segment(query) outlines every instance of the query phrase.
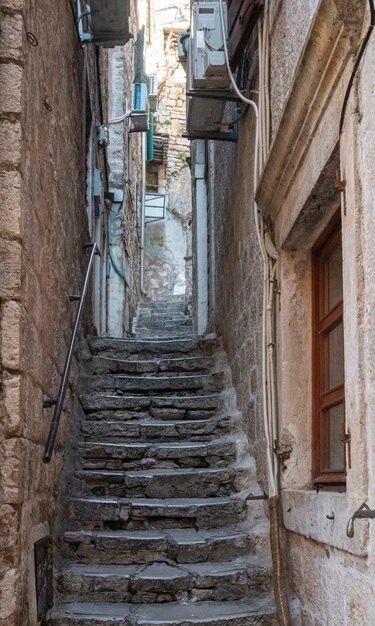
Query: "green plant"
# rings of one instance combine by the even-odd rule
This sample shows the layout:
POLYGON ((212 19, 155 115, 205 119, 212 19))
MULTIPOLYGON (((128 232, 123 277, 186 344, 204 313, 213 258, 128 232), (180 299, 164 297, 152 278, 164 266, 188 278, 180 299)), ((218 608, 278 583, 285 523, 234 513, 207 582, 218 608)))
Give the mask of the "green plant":
POLYGON ((181 159, 186 159, 190 156, 188 151, 185 150, 181 150, 177 152, 177 156, 181 159))

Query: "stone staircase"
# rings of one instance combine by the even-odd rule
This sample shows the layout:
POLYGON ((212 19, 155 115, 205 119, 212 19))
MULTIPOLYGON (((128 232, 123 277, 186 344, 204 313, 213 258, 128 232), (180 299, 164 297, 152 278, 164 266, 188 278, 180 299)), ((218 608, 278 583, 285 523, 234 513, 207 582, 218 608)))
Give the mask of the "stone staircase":
POLYGON ((139 304, 134 326, 134 331, 138 338, 171 337, 169 336, 180 337, 189 336, 192 332, 192 322, 191 317, 187 315, 185 301, 178 296, 167 301, 153 301, 139 304))
POLYGON ((186 319, 183 303, 177 301, 140 304, 135 339, 90 338, 87 358, 82 370, 76 407, 71 451, 66 453, 63 492, 55 535, 55 604, 47 623, 56 626, 113 626, 180 626, 201 625, 222 626, 277 625, 272 591, 268 525, 262 500, 252 500, 250 494, 259 494, 254 465, 236 406, 225 357, 215 337, 198 338, 191 335, 191 320, 186 319))

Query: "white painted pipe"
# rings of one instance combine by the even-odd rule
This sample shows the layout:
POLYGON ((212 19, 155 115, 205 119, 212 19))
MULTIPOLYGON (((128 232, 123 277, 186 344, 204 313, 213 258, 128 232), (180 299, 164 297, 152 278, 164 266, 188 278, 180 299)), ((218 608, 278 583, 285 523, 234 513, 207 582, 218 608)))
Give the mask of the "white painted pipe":
POLYGON ((145 235, 145 208, 146 186, 146 145, 147 137, 146 133, 142 133, 141 154, 142 169, 141 174, 141 204, 140 227, 140 291, 143 296, 148 296, 148 292, 144 289, 144 257, 145 235))
POLYGON ((196 259, 196 284, 197 306, 197 331, 198 335, 204 335, 207 329, 208 319, 208 240, 207 217, 207 187, 205 177, 205 140, 195 140, 195 160, 194 173, 195 195, 195 206, 196 210, 195 219, 196 259))

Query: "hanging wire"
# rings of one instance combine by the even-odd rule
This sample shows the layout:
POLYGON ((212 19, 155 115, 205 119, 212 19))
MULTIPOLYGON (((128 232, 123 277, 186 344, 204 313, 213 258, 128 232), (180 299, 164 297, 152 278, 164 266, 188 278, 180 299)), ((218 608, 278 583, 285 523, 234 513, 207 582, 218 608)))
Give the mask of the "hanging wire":
POLYGON ((339 131, 340 136, 343 130, 343 129, 348 102, 358 68, 365 52, 368 43, 375 25, 375 6, 373 0, 369 0, 370 16, 370 24, 368 30, 360 48, 359 52, 352 71, 348 85, 346 90, 340 118, 339 131))

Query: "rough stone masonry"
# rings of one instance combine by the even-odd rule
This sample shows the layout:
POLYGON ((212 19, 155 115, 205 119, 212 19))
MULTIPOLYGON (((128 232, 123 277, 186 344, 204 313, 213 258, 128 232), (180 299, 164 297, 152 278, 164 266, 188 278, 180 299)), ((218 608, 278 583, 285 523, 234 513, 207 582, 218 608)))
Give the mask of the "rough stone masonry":
POLYGON ((74 309, 67 299, 81 284, 86 258, 83 246, 88 236, 84 190, 84 157, 82 105, 83 99, 83 53, 75 30, 73 17, 68 2, 49 2, 45 0, 0 0, 0 224, 0 343, 1 353, 0 410, 0 626, 36 624, 33 553, 33 542, 49 533, 54 510, 54 490, 61 460, 61 448, 64 438, 63 423, 55 457, 50 466, 43 466, 41 460, 51 413, 42 409, 43 397, 55 397, 65 356, 74 309))

